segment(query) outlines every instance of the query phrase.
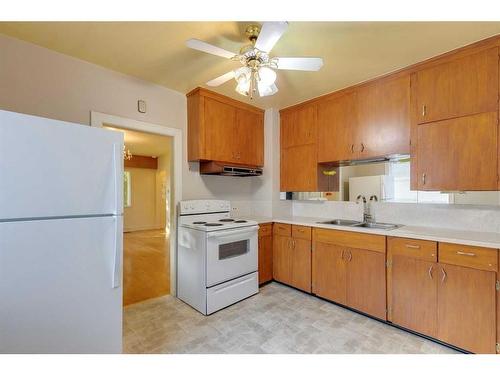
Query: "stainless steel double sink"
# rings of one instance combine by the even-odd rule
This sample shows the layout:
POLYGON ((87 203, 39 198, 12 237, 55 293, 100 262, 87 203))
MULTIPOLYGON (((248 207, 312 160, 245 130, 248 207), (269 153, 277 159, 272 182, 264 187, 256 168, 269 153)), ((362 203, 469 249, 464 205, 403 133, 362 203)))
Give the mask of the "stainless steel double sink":
POLYGON ((376 229, 389 230, 393 230, 401 227, 401 225, 395 224, 386 223, 368 222, 362 222, 353 220, 339 219, 330 220, 317 223, 319 224, 328 224, 336 226, 352 227, 367 228, 376 229))

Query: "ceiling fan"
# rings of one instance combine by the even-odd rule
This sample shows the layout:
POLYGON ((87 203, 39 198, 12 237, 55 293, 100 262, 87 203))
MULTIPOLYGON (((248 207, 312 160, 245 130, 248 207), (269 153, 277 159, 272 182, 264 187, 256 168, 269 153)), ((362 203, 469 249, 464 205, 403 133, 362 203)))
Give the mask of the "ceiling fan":
POLYGON ((279 91, 276 85, 276 73, 273 69, 286 70, 317 71, 323 66, 323 58, 315 57, 272 57, 268 54, 286 30, 288 26, 288 22, 265 22, 261 25, 249 25, 246 29, 246 35, 251 42, 242 46, 238 55, 226 50, 197 39, 188 39, 185 44, 190 48, 240 62, 242 66, 207 82, 208 86, 217 87, 233 78, 237 83, 235 91, 252 99, 255 91, 262 97, 272 95, 279 91))

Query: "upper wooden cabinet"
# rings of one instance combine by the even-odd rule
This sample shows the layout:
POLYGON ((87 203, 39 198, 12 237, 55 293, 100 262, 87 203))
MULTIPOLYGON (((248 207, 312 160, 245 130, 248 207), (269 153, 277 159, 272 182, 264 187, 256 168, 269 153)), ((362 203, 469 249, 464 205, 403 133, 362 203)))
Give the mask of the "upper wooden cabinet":
POLYGON ((406 76, 378 81, 362 86, 342 95, 322 100, 318 103, 318 162, 332 162, 362 159, 399 154, 408 154, 410 150, 410 115, 409 111, 410 99, 410 76, 406 76))
POLYGON ((357 131, 356 100, 356 93, 350 93, 337 97, 321 101, 318 105, 318 162, 330 162, 355 159, 360 148, 356 139, 357 131))
POLYGON ((417 168, 418 190, 497 190, 497 168, 498 116, 497 112, 491 112, 432 123, 418 125, 418 136, 417 153, 418 157, 417 168))
POLYGON ((498 47, 489 49, 416 72, 417 96, 417 123, 423 123, 498 110, 499 70, 498 47))
POLYGON ((264 160, 264 127, 263 123, 264 111, 260 109, 210 91, 198 88, 187 94, 188 108, 188 161, 214 161, 253 166, 263 166, 264 160))
POLYGON ((280 131, 281 135, 281 144, 283 148, 298 146, 309 144, 315 144, 317 140, 317 130, 316 113, 317 111, 315 106, 305 106, 292 111, 282 113, 281 118, 281 127, 280 131))
POLYGON ((362 159, 400 154, 409 154, 410 150, 410 75, 393 79, 385 79, 362 87, 356 92, 358 120, 354 148, 357 158, 362 159))
POLYGON ((311 106, 306 106, 280 113, 280 132, 281 142, 280 147, 281 151, 280 164, 280 191, 317 191, 321 190, 322 177, 318 172, 317 149, 317 107, 313 105, 311 106))

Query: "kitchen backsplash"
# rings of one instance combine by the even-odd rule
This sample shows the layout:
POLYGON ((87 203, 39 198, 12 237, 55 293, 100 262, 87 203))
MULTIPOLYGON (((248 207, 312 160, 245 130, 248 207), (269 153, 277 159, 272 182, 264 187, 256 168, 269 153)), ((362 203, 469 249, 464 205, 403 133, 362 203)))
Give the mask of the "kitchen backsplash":
MULTIPOLYGON (((447 205, 441 204, 386 203, 372 203, 372 212, 376 221, 406 225, 439 227, 452 229, 491 232, 500 232, 500 207, 496 206, 447 205)), ((357 220, 363 220, 363 205, 350 202, 311 202, 293 202, 293 216, 299 216, 329 218, 341 218, 357 220)))

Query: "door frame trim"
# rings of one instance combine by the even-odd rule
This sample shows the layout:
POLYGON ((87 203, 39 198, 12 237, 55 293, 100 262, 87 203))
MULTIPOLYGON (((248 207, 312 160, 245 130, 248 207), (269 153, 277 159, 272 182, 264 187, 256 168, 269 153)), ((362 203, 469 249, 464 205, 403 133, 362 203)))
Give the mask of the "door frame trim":
POLYGON ((90 116, 90 126, 102 128, 105 125, 115 126, 121 128, 150 133, 172 137, 172 167, 171 178, 173 179, 172 188, 172 194, 170 208, 170 231, 169 235, 170 239, 169 244, 170 248, 170 295, 176 296, 177 287, 176 284, 176 271, 177 258, 176 253, 177 219, 176 221, 178 204, 182 199, 182 130, 180 129, 152 123, 140 121, 128 118, 103 113, 95 111, 91 111, 90 116))

